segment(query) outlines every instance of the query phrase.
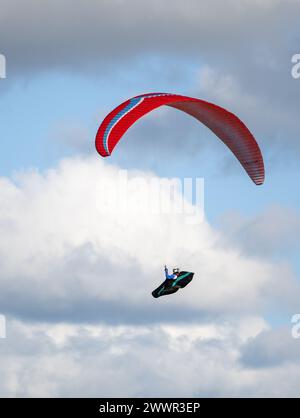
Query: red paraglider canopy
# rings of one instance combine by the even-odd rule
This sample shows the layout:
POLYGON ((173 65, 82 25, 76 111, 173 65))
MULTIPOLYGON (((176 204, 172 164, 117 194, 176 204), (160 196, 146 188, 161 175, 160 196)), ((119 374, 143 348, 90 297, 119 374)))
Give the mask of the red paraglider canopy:
POLYGON ((203 100, 174 94, 162 93, 150 93, 134 97, 121 104, 106 116, 98 130, 96 138, 96 148, 100 155, 104 157, 111 155, 114 148, 127 130, 140 118, 154 109, 164 105, 170 106, 182 111, 194 117, 204 124, 222 140, 229 148, 240 162, 243 167, 255 184, 260 185, 264 182, 264 165, 262 155, 259 147, 254 137, 246 126, 237 116, 221 107, 203 100))

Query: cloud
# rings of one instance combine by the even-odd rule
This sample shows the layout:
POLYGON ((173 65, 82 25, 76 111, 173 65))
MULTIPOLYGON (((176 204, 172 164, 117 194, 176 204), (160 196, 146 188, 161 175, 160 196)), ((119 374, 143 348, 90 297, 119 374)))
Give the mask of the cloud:
POLYGON ((300 362, 299 351, 299 341, 295 339, 291 338, 291 328, 279 328, 275 330, 265 330, 254 337, 249 339, 243 347, 241 351, 241 361, 246 367, 253 368, 270 368, 279 366, 286 363, 295 365, 300 362))
MULTIPOLYGON (((295 301, 299 292, 294 277, 280 266, 248 254, 228 242, 225 249, 223 237, 206 222, 191 225, 189 213, 169 214, 163 213, 167 208, 153 205, 154 189, 147 196, 147 186, 160 179, 149 172, 133 171, 124 172, 97 157, 65 159, 58 166, 44 173, 35 171, 21 172, 15 175, 14 181, 2 177, 0 183, 0 198, 2 202, 0 216, 1 239, 0 244, 0 254, 1 264, 0 299, 2 310, 11 316, 50 321, 64 320, 77 322, 102 320, 107 323, 151 323, 164 320, 174 322, 180 320, 198 321, 213 315, 247 314, 264 310, 266 302, 280 297, 280 304, 283 308, 281 277, 285 274, 285 295, 292 295, 295 301), (196 273, 194 281, 185 291, 163 300, 154 300, 150 294, 163 278, 162 268, 165 263, 180 266, 196 273)), ((160 201, 165 205, 169 198, 168 189, 164 188, 160 193, 160 201)), ((185 209, 197 216, 201 216, 192 205, 186 202, 185 209)), ((181 197, 176 191, 174 196, 181 197)))
POLYGON ((299 249, 300 220, 300 215, 298 211, 292 208, 275 205, 269 207, 254 217, 243 216, 242 214, 233 212, 223 215, 220 221, 221 227, 224 232, 224 237, 226 236, 232 244, 235 243, 239 248, 244 250, 246 254, 253 254, 264 257, 269 256, 286 256, 293 253, 299 249))
MULTIPOLYGON (((78 326, 61 324, 52 326, 41 324, 31 325, 9 320, 10 331, 6 342, 0 346, 1 358, 5 360, 0 367, 3 377, 0 389, 2 396, 103 396, 195 396, 237 388, 237 382, 229 378, 239 374, 237 369, 229 374, 225 364, 235 367, 236 353, 228 337, 232 332, 239 340, 238 331, 223 324, 212 327, 207 326, 183 327, 158 326, 144 327, 107 327, 100 324, 92 326, 78 326)), ((255 327, 250 334, 254 335, 266 326, 260 319, 248 318, 255 327)), ((239 325, 247 331, 247 323, 239 325)))
POLYGON ((233 69, 229 72, 222 73, 222 69, 209 66, 203 66, 199 72, 199 95, 206 97, 230 110, 243 120, 254 135, 263 153, 267 169, 272 168, 274 161, 278 166, 286 167, 283 163, 288 157, 292 161, 295 156, 295 150, 298 158, 300 150, 298 146, 298 125, 296 112, 298 107, 298 97, 294 89, 295 85, 289 85, 288 80, 281 79, 276 82, 276 88, 269 92, 264 87, 258 90, 250 89, 242 75, 237 74, 233 69), (282 86, 291 91, 290 97, 293 99, 289 102, 282 97, 280 90, 282 86), (277 100, 281 97, 280 101, 277 100))
MULTIPOLYGON (((279 300, 281 310, 285 305, 297 307, 299 292, 294 277, 286 275, 279 264, 242 252, 233 244, 222 245, 222 233, 215 230, 205 221, 192 225, 186 222, 187 215, 152 213, 148 202, 145 209, 141 204, 145 198, 145 188, 140 183, 156 177, 151 172, 127 171, 129 210, 106 210, 113 196, 112 181, 120 178, 120 169, 97 158, 70 158, 64 160, 56 167, 43 173, 28 171, 16 173, 13 179, 1 178, 0 183, 0 237, 0 304, 2 313, 7 315, 7 337, 0 344, 2 378, 0 388, 1 396, 270 396, 295 394, 294 382, 299 378, 300 369, 294 356, 290 385, 280 385, 290 373, 290 362, 278 359, 275 348, 272 362, 264 367, 264 352, 275 340, 267 338, 262 344, 256 343, 269 328, 262 316, 269 305, 279 300), (195 271, 195 279, 185 290, 168 298, 153 299, 150 292, 162 279, 162 267, 165 262, 195 271), (131 211, 137 206, 138 212, 131 211)), ((283 350, 278 349, 281 359, 289 355, 289 342, 283 350)))
MULTIPOLYGON (((162 325, 152 326, 106 326, 100 323, 93 325, 73 325, 61 323, 54 325, 39 323, 34 324, 23 323, 9 318, 8 323, 8 338, 0 343, 1 363, 0 368, 2 377, 0 385, 1 396, 38 397, 60 396, 65 397, 83 396, 102 397, 145 397, 158 396, 175 397, 190 396, 194 397, 211 396, 268 396, 272 397, 299 396, 299 389, 296 383, 300 373, 299 361, 294 357, 289 365, 277 364, 275 368, 270 365, 263 368, 241 363, 239 354, 245 352, 245 345, 250 347, 253 340, 260 339, 263 332, 268 333, 266 323, 257 317, 248 317, 243 320, 235 319, 231 323, 221 322, 213 325, 179 326, 162 325)), ((275 337, 271 340, 272 346, 266 344, 266 350, 281 345, 275 337)), ((283 356, 288 357, 290 352, 286 352, 283 356)))
MULTIPOLYGON (((47 2, 42 6, 34 0, 21 4, 17 3, 19 14, 15 13, 16 1, 3 1, 1 29, 2 48, 9 53, 9 58, 20 72, 28 67, 32 69, 66 68, 70 67, 88 68, 91 61, 100 61, 104 68, 108 62, 118 62, 130 59, 134 56, 157 52, 185 55, 195 53, 196 57, 214 55, 217 48, 223 60, 227 53, 241 52, 244 48, 244 54, 252 54, 254 49, 263 51, 266 44, 270 47, 270 41, 280 41, 280 36, 285 35, 285 30, 295 22, 293 33, 297 33, 297 15, 300 5, 295 1, 285 2, 281 0, 253 2, 246 0, 238 4, 232 0, 225 2, 218 0, 207 2, 190 1, 186 6, 180 1, 167 2, 153 1, 146 1, 142 4, 138 0, 122 1, 89 1, 89 7, 82 1, 47 2), (15 37, 15 27, 23 36, 15 37), (266 34, 265 27, 269 29, 266 34)), ((279 45, 274 42, 273 51, 279 45)))
POLYGON ((91 152, 94 152, 94 145, 91 140, 90 132, 84 124, 74 120, 68 121, 59 122, 56 126, 54 126, 50 132, 49 137, 54 138, 55 142, 59 148, 66 148, 74 150, 78 153, 83 154, 91 154, 91 152))

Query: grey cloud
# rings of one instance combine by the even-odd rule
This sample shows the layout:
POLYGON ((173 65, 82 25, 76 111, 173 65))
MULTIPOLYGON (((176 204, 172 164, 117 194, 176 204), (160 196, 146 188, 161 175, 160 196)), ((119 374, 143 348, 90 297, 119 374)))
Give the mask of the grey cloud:
MULTIPOLYGON (((279 41, 284 34, 284 39, 288 39, 285 30, 287 26, 291 27, 295 21, 294 36, 296 36, 297 20, 299 5, 294 1, 286 2, 281 1, 253 3, 248 2, 238 3, 231 0, 224 2, 217 0, 206 2, 189 1, 186 5, 180 1, 167 2, 153 1, 140 2, 136 0, 126 1, 90 1, 88 5, 82 0, 73 1, 67 0, 62 3, 57 1, 47 2, 42 5, 38 1, 30 0, 22 3, 3 0, 2 5, 1 39, 3 51, 8 53, 13 63, 17 65, 19 71, 26 66, 37 69, 44 66, 47 70, 53 66, 84 65, 84 60, 93 61, 99 60, 105 66, 107 59, 117 61, 133 55, 157 52, 175 53, 183 56, 194 53, 198 59, 204 51, 218 59, 230 61, 228 55, 231 51, 245 57, 252 55, 253 51, 249 46, 264 53, 263 46, 279 41)), ((275 43, 273 49, 279 46, 275 43)))
POLYGON ((220 224, 225 233, 232 243, 235 243, 246 252, 260 256, 286 256, 293 253, 299 249, 300 222, 300 214, 295 209, 282 207, 274 205, 268 208, 263 212, 256 216, 251 218, 247 218, 237 213, 228 213, 221 218, 220 224))
POLYGON ((215 317, 222 316, 221 312, 210 313, 204 309, 192 307, 185 303, 178 310, 178 306, 171 303, 159 303, 151 297, 151 292, 163 279, 162 273, 158 273, 155 281, 152 276, 141 272, 137 263, 133 259, 128 267, 117 264, 113 264, 106 258, 96 253, 90 243, 81 247, 73 249, 61 259, 53 259, 49 266, 45 266, 45 271, 28 276, 18 273, 18 275, 9 277, 10 284, 2 285, 0 297, 1 312, 14 317, 30 321, 45 321, 51 323, 63 321, 71 323, 94 323, 100 321, 107 324, 152 324, 164 322, 177 323, 198 323, 207 321, 212 315, 215 317), (106 294, 106 288, 110 289, 108 297, 106 294))
MULTIPOLYGON (((6 54, 12 81, 17 76, 35 75, 44 71, 59 70, 73 73, 77 71, 87 76, 108 77, 108 82, 119 83, 124 90, 124 84, 137 94, 140 86, 172 85, 183 92, 213 100, 235 112, 247 123, 259 140, 267 161, 279 163, 283 155, 291 161, 299 157, 298 125, 299 91, 297 81, 291 77, 291 56, 298 51, 300 6, 296 1, 283 1, 241 2, 216 0, 207 2, 190 1, 186 4, 179 0, 170 2, 152 1, 90 1, 88 5, 84 1, 45 2, 41 3, 31 0, 24 2, 2 1, 2 18, 0 34, 2 52, 6 54), (186 77, 194 73, 189 67, 199 68, 207 64, 216 71, 216 79, 208 86, 198 86, 195 80, 192 88, 186 77), (220 97, 217 86, 224 76, 232 78, 239 88, 238 96, 220 97), (126 70, 130 71, 131 77, 126 80, 126 70), (157 59, 154 65, 151 59, 154 55, 157 59), (138 82, 143 77, 144 83, 138 82)), ((177 129, 172 129, 172 148, 178 156, 183 149, 181 139, 177 137, 177 129)), ((177 124, 179 132, 184 131, 184 123, 179 120, 177 124)), ((196 137, 189 147, 195 149, 196 137)), ((82 149, 81 143, 77 141, 75 145, 82 149)), ((150 125, 156 136, 155 125, 150 125)))
POLYGON ((270 368, 279 366, 286 363, 299 364, 300 360, 299 353, 299 340, 292 338, 291 329, 286 327, 273 330, 264 331, 257 336, 249 340, 241 349, 241 357, 240 359, 243 365, 250 368, 270 368))

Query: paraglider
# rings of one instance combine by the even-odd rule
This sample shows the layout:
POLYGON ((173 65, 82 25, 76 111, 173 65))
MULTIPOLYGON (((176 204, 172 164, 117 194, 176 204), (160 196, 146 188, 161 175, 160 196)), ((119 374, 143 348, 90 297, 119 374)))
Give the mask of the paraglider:
POLYGON ((111 155, 115 147, 127 130, 139 119, 151 111, 159 107, 164 105, 178 109, 194 117, 208 127, 221 140, 225 143, 239 161, 249 176, 256 185, 263 184, 265 175, 263 158, 259 147, 253 135, 242 121, 232 113, 221 107, 209 102, 199 99, 175 94, 163 93, 150 93, 133 97, 119 105, 105 117, 98 130, 96 137, 96 148, 101 156, 106 157, 111 155))
POLYGON ((166 265, 165 267, 165 281, 157 288, 152 292, 153 298, 157 298, 161 296, 168 295, 176 292, 180 289, 188 285, 193 279, 194 273, 185 271, 181 271, 177 268, 173 270, 173 274, 169 274, 166 265))
MULTIPOLYGON (((136 96, 120 104, 105 117, 98 130, 96 137, 96 148, 99 154, 103 157, 107 157, 111 155, 115 147, 126 132, 135 122, 153 110, 164 105, 180 110, 193 117, 210 129, 231 151, 240 163, 251 179, 257 185, 263 184, 265 177, 264 163, 261 151, 258 144, 250 131, 247 127, 237 116, 225 109, 215 104, 199 99, 176 94, 164 93, 149 93, 136 96)), ((157 298, 164 295, 168 295, 174 293, 188 285, 193 279, 194 273, 177 269, 173 269, 173 274, 169 275, 167 268, 165 266, 165 273, 166 279, 159 287, 152 292, 153 297, 157 298)))

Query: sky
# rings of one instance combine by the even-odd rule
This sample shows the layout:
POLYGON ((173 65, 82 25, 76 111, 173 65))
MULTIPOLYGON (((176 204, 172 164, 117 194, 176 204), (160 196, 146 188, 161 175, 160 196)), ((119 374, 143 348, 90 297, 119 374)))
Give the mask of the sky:
MULTIPOLYGON (((292 316, 300 312, 300 277, 299 118, 300 80, 292 76, 292 57, 300 52, 300 3, 296 0, 209 0, 167 1, 149 0, 34 1, 0 0, 0 51, 6 62, 6 78, 0 78, 0 312, 6 323, 6 338, 0 338, 0 397, 116 396, 131 397, 173 396, 182 397, 300 397, 300 339, 294 338, 292 316), (207 128, 186 115, 171 108, 157 109, 141 120, 126 133, 111 157, 103 159, 96 152, 94 143, 97 130, 104 117, 121 102, 136 95, 155 91, 175 93, 203 99, 218 104, 239 116, 254 135, 264 155, 266 178, 263 186, 255 186, 229 151, 207 128), (153 213, 145 195, 145 182, 171 179, 204 178, 204 218, 189 223, 187 213, 153 213), (163 281, 164 264, 195 272, 194 279, 189 286, 173 295, 154 300, 150 292, 163 281), (126 188, 121 192, 128 200, 127 211, 119 205, 110 206, 120 173, 127 174, 126 188)), ((194 201, 187 199, 184 206, 198 217, 194 201)), ((160 196, 163 202, 168 199, 167 189, 160 196)), ((175 189, 175 197, 181 198, 180 190, 175 189)))

